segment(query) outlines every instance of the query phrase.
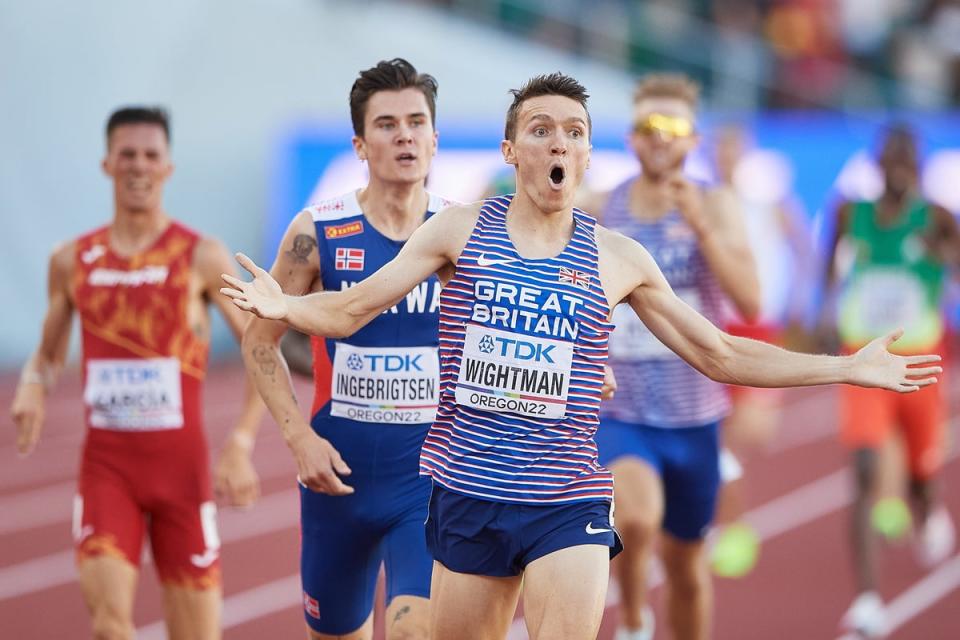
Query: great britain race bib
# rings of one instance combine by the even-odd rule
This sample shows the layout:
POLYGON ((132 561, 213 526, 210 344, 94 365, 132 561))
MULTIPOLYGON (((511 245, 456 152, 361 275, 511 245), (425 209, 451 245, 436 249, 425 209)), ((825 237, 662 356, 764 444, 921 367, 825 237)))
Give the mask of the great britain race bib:
POLYGON ((457 381, 455 397, 458 404, 479 409, 556 419, 564 417, 568 395, 573 356, 573 343, 556 339, 532 336, 471 324, 466 327, 462 359, 457 381))

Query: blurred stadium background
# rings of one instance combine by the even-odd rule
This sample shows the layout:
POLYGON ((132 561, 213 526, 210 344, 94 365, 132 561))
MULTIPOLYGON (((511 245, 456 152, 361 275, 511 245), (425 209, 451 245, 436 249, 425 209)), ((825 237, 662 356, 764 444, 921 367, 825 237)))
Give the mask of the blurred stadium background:
MULTIPOLYGON (((5 227, 0 246, 8 267, 0 273, 0 297, 14 303, 0 336, 0 367, 17 367, 34 344, 44 303, 46 258, 55 244, 110 217, 110 186, 99 170, 105 117, 117 105, 142 102, 167 105, 173 114, 173 154, 178 169, 168 188, 168 211, 262 259, 272 254, 278 231, 320 183, 336 182, 342 169, 361 181, 358 163, 343 167, 350 134, 346 96, 356 72, 385 57, 404 56, 440 80, 438 124, 442 150, 431 188, 454 197, 476 197, 487 178, 501 167, 496 155, 508 91, 535 73, 560 69, 582 80, 590 91, 597 150, 622 152, 634 77, 650 69, 686 71, 704 84, 707 146, 712 122, 739 122, 751 128, 758 147, 776 152, 779 181, 790 181, 813 221, 836 194, 832 186, 840 172, 871 148, 879 127, 893 118, 910 120, 923 135, 929 194, 956 211, 960 206, 960 121, 955 110, 960 93, 960 4, 951 0, 445 0, 415 2, 304 0, 173 0, 155 4, 91 1, 0 2, 0 205, 5 227), (480 152, 484 160, 474 167, 463 152, 480 152), (446 172, 447 160, 470 170, 446 172)), ((607 184, 630 164, 615 174, 598 165, 591 173, 590 182, 607 184)), ((857 181, 858 189, 873 184, 868 174, 857 181)))
MULTIPOLYGON (((137 103, 160 104, 171 109, 175 174, 167 189, 167 211, 189 224, 263 260, 269 260, 290 217, 309 199, 343 191, 364 181, 363 169, 350 152, 347 92, 357 72, 381 59, 402 56, 439 79, 438 127, 441 147, 429 188, 452 198, 474 199, 504 168, 497 152, 509 90, 536 73, 561 70, 580 79, 590 91, 596 156, 587 181, 595 187, 609 186, 636 167, 623 147, 634 80, 648 70, 678 70, 689 74, 704 85, 704 148, 691 167, 709 178, 711 131, 733 123, 748 131, 753 143, 744 184, 761 201, 793 196, 820 242, 831 225, 829 210, 838 195, 875 195, 880 184, 870 155, 882 126, 893 121, 909 121, 921 136, 924 164, 923 187, 928 197, 960 213, 960 3, 956 0, 343 0, 168 0, 162 3, 50 0, 0 1, 0 247, 0 300, 6 300, 0 343, 0 399, 10 404, 15 371, 35 346, 45 305, 47 257, 55 245, 111 218, 111 187, 100 171, 105 117, 118 105, 137 103)), ((222 323, 215 338, 218 352, 235 364, 236 352, 222 323)), ((10 429, 4 434, 4 462, 14 464, 10 429)), ((19 490, 15 483, 0 488, 7 499, 19 490)), ((58 451, 72 466, 77 450, 58 451)), ((23 561, 25 557, 3 557, 4 567, 23 561)))

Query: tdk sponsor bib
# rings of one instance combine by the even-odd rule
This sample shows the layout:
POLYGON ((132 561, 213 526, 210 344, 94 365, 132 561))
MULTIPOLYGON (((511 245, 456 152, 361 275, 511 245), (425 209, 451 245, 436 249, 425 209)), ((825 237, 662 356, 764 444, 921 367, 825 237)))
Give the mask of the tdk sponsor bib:
POLYGON ((431 347, 358 347, 341 342, 336 345, 331 393, 331 415, 369 422, 396 423, 420 423, 431 422, 435 416, 438 398, 439 363, 436 349, 431 347))
MULTIPOLYGON (((334 425, 354 423, 425 425, 434 419, 439 398, 438 319, 441 283, 433 276, 412 290, 405 298, 349 337, 337 340, 313 338, 315 396, 312 414, 314 428, 324 433, 334 425)), ((395 257, 405 243, 384 236, 365 218, 355 192, 308 207, 314 221, 320 261, 320 273, 325 291, 341 290, 354 286, 395 257)), ((430 195, 425 219, 447 204, 442 198, 430 195)))
POLYGON ((496 411, 507 411, 523 415, 562 418, 565 412, 573 355, 573 343, 545 338, 531 337, 473 325, 466 328, 463 356, 456 387, 456 400, 458 404, 496 411))
POLYGON ((612 477, 597 462, 595 434, 610 328, 608 304, 598 277, 595 220, 580 210, 573 210, 573 236, 558 256, 534 260, 522 257, 512 243, 506 224, 512 195, 484 201, 474 229, 441 296, 440 331, 441 392, 436 421, 424 441, 420 462, 421 473, 449 490, 487 500, 535 504, 612 499, 612 477))
POLYGON ((114 430, 156 430, 181 428, 184 423, 182 404, 180 376, 180 361, 176 358, 150 358, 146 359, 89 359, 86 363, 86 382, 84 392, 84 400, 89 409, 89 423, 91 427, 114 430))

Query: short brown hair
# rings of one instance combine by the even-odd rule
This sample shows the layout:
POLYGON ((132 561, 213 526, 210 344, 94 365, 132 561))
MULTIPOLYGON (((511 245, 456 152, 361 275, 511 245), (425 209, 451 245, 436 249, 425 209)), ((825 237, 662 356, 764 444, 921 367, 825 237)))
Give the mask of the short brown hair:
POLYGON ((634 105, 647 98, 670 98, 682 100, 688 104, 693 110, 697 110, 700 94, 700 87, 698 83, 686 75, 679 73, 655 73, 646 75, 636 85, 633 98, 634 105))
POLYGON ((400 57, 387 61, 381 61, 374 66, 361 72, 351 88, 349 100, 352 123, 355 134, 361 138, 364 134, 364 121, 367 105, 372 95, 381 91, 398 91, 409 88, 419 89, 426 99, 430 111, 431 125, 435 126, 438 84, 435 78, 429 74, 419 73, 411 63, 400 57))
POLYGON ((113 132, 119 126, 134 124, 154 124, 162 128, 168 145, 171 139, 170 130, 170 117, 166 109, 156 106, 127 106, 115 110, 109 117, 105 129, 108 146, 113 132))
POLYGON ((588 135, 592 129, 592 125, 587 105, 588 95, 585 88, 576 79, 558 72, 537 76, 527 81, 520 89, 511 89, 510 93, 515 97, 507 112, 504 135, 507 140, 514 140, 518 115, 523 101, 537 97, 551 95, 557 95, 570 98, 580 103, 583 107, 587 114, 588 135))

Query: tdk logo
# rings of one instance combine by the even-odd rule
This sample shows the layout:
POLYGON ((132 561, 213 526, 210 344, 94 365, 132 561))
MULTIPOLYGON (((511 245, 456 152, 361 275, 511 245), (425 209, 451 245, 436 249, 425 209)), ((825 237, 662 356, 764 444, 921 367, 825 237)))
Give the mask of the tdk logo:
POLYGON ((114 366, 101 371, 99 377, 101 384, 122 384, 133 385, 150 383, 151 382, 161 380, 161 372, 155 368, 114 366))
POLYGON ((549 355, 556 345, 545 346, 540 343, 502 337, 492 337, 485 334, 478 343, 478 348, 483 353, 491 353, 498 350, 501 357, 511 357, 517 360, 533 360, 537 362, 544 361, 552 364, 556 362, 549 355))
POLYGON ((362 357, 369 363, 371 371, 391 372, 404 371, 424 371, 420 365, 421 354, 413 355, 394 355, 369 354, 362 357))
POLYGON ((488 354, 493 352, 495 348, 494 341, 489 335, 485 335, 479 340, 478 345, 479 350, 483 353, 488 354))
POLYGON ((346 363, 348 368, 355 371, 363 369, 363 361, 361 357, 355 353, 349 356, 346 363))

